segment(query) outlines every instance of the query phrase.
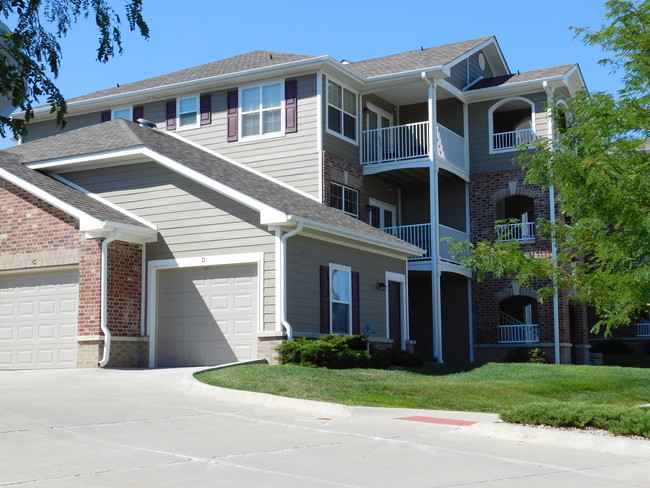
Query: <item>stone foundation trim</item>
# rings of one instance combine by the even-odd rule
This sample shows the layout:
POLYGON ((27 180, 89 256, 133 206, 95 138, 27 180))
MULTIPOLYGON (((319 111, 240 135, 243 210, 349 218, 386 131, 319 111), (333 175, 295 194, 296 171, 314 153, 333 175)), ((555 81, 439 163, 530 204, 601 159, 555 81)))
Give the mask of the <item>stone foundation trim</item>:
MULTIPOLYGON (((129 342, 134 341, 141 342, 149 342, 149 336, 130 337, 126 336, 111 336, 111 342, 129 342)), ((104 341, 104 335, 94 335, 92 336, 77 336, 77 342, 85 342, 104 341)))
MULTIPOLYGON (((508 349, 524 347, 525 348, 533 348, 554 347, 556 344, 548 342, 543 343, 539 343, 524 343, 490 344, 474 344, 474 348, 479 349, 508 349)), ((560 342, 560 347, 573 347, 573 344, 564 342, 560 342)))
POLYGON ((263 332, 258 332, 258 338, 262 339, 270 339, 274 338, 281 339, 286 339, 287 335, 285 331, 280 332, 276 331, 261 331, 263 332))

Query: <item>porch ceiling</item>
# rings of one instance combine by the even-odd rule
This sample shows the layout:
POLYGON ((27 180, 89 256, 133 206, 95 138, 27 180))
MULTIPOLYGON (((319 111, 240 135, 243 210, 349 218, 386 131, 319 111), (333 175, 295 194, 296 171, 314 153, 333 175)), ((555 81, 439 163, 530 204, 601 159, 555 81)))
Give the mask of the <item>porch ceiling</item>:
MULTIPOLYGON (((381 87, 372 88, 368 93, 373 93, 395 105, 400 106, 426 102, 428 98, 428 85, 420 79, 408 82, 381 87)), ((453 98, 452 94, 443 88, 438 87, 437 92, 437 100, 453 98)))
POLYGON ((406 187, 414 185, 418 186, 423 184, 428 185, 429 177, 429 172, 428 168, 409 168, 407 169, 403 169, 385 172, 374 175, 376 177, 383 179, 391 186, 406 187))

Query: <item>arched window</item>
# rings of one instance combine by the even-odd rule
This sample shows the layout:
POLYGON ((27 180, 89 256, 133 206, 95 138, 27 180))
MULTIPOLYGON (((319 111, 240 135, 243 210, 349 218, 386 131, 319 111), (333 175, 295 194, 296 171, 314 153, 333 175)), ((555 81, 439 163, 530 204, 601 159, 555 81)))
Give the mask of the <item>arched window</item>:
POLYGON ((511 97, 500 101, 494 104, 488 111, 489 123, 489 139, 490 153, 496 153, 514 151, 519 146, 523 144, 528 144, 536 138, 535 134, 534 119, 535 112, 533 102, 525 98, 519 97, 511 97))

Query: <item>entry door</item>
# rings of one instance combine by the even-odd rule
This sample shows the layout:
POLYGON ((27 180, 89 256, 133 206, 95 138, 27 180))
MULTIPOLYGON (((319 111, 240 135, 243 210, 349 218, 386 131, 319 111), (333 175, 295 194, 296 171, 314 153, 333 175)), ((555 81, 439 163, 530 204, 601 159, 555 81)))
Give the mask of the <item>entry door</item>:
POLYGON ((396 207, 380 201, 371 198, 369 201, 370 208, 369 223, 376 228, 382 228, 391 227, 397 225, 395 217, 396 213, 396 207))
POLYGON ((388 317, 390 338, 393 339, 393 348, 399 349, 403 349, 402 340, 402 310, 401 283, 394 281, 388 281, 388 317))
MULTIPOLYGON (((376 135, 373 139, 374 144, 373 149, 377 151, 376 157, 372 160, 385 160, 393 157, 394 151, 394 140, 390 131, 377 131, 376 135)), ((370 130, 387 128, 393 125, 393 119, 390 114, 370 104, 366 107, 367 119, 367 129, 370 130)))

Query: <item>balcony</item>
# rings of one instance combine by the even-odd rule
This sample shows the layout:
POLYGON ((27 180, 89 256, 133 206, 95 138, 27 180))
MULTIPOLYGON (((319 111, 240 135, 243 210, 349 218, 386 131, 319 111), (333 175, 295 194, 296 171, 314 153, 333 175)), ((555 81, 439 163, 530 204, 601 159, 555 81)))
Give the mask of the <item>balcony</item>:
POLYGON ((636 326, 637 328, 637 337, 650 337, 650 322, 646 321, 647 322, 637 322, 636 326))
POLYGON ((530 144, 536 139, 536 135, 532 129, 523 129, 521 130, 517 130, 492 134, 494 135, 492 141, 493 143, 492 152, 503 152, 515 150, 518 146, 530 144))
MULTIPOLYGON (((428 157, 430 145, 429 138, 429 121, 364 131, 361 135, 361 164, 365 165, 408 160, 428 157)), ((464 138, 438 123, 436 137, 437 141, 435 154, 440 157, 463 170, 468 171, 468 159, 466 153, 466 147, 464 138)))
POLYGON ((520 223, 499 224, 494 227, 499 240, 504 241, 514 240, 526 242, 527 241, 535 241, 535 222, 524 222, 520 223))
MULTIPOLYGON (((408 259, 412 261, 419 261, 431 259, 433 252, 431 244, 431 224, 429 223, 389 227, 382 228, 383 231, 428 251, 422 256, 408 259)), ((449 243, 441 239, 450 238, 457 242, 469 240, 468 234, 464 232, 442 225, 438 225, 440 241, 439 247, 440 259, 448 262, 458 264, 458 260, 453 257, 449 251, 449 243)))

